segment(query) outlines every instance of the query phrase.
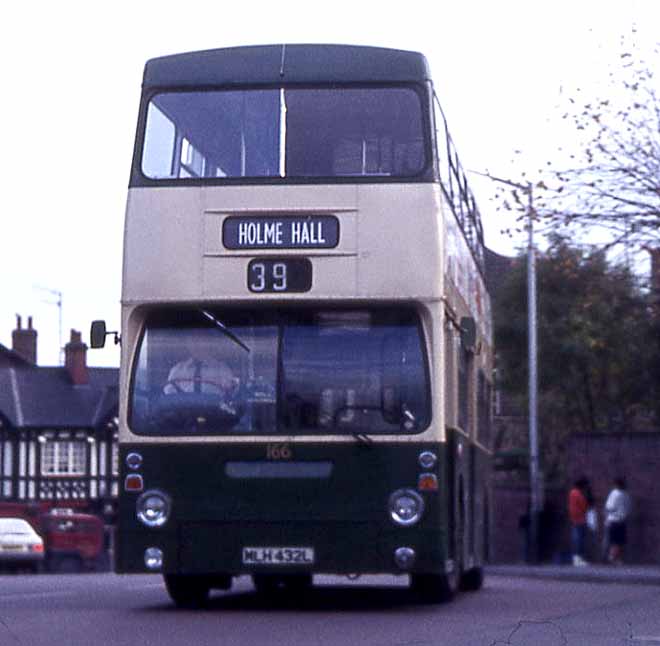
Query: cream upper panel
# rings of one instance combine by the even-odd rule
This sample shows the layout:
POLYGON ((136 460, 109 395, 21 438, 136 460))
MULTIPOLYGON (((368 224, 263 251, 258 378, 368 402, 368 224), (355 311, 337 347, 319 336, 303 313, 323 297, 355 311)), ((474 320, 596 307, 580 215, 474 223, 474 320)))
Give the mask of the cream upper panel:
POLYGON ((442 298, 442 227, 439 186, 432 184, 380 184, 376 185, 196 187, 135 188, 129 191, 125 230, 123 299, 125 303, 217 300, 282 299, 278 294, 253 295, 247 288, 247 265, 255 257, 303 256, 312 260, 313 282, 310 292, 286 295, 287 300, 354 298, 394 298, 433 300, 442 298), (225 218, 234 216, 335 215, 340 223, 339 241, 336 247, 328 249, 277 249, 229 250, 222 244, 222 226, 225 218))

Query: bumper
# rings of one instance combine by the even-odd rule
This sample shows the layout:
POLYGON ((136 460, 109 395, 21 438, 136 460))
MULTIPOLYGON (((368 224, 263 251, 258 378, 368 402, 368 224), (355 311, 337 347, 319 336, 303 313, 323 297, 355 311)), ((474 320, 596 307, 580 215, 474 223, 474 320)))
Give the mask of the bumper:
POLYGON ((145 564, 144 555, 146 548, 157 547, 163 552, 163 567, 157 571, 168 573, 195 574, 224 573, 234 575, 260 573, 304 572, 334 574, 403 574, 416 571, 429 572, 443 572, 445 567, 444 536, 437 530, 424 530, 417 528, 387 528, 370 524, 307 524, 303 526, 250 523, 238 524, 208 523, 181 524, 175 532, 142 531, 124 534, 117 547, 117 571, 121 573, 141 573, 149 571, 145 564), (244 548, 306 548, 313 551, 314 561, 292 559, 286 563, 245 563, 244 548), (414 550, 416 557, 409 569, 403 569, 396 564, 394 554, 399 547, 408 547, 414 550))

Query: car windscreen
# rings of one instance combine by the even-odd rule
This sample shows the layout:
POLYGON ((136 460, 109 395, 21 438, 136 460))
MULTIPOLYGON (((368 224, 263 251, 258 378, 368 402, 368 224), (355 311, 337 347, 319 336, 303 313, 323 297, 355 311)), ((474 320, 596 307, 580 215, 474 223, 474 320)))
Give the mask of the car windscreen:
POLYGON ((226 310, 195 310, 158 312, 149 317, 141 339, 131 386, 130 426, 133 433, 146 435, 395 434, 419 433, 430 423, 430 402, 427 364, 421 328, 416 311, 406 308, 384 308, 349 310, 300 308, 271 312, 226 310))
POLYGON ((31 525, 25 520, 17 518, 0 518, 0 534, 27 535, 31 535, 35 533, 31 525))

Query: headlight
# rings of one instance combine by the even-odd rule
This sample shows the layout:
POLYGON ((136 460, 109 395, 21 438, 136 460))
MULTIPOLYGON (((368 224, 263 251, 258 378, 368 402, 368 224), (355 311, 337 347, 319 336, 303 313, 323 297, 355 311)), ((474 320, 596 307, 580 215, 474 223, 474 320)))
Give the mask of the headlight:
POLYGON ((424 509, 424 502, 421 496, 411 489, 402 489, 393 493, 389 499, 389 512, 392 519, 396 524, 403 526, 410 526, 416 524, 422 516, 424 509))
POLYGON ((171 506, 171 498, 166 494, 157 490, 150 490, 143 493, 138 499, 136 505, 138 519, 145 525, 149 527, 159 527, 165 524, 170 516, 171 506))

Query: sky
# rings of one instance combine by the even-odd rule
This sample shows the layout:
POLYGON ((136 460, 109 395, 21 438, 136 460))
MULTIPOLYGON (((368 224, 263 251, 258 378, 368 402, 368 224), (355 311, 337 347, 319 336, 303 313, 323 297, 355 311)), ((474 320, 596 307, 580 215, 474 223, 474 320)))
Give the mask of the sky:
MULTIPOLYGON (((123 221, 143 68, 147 59, 180 52, 241 45, 284 43, 337 43, 371 45, 424 52, 464 168, 508 178, 533 177, 559 143, 574 136, 558 116, 567 93, 579 88, 584 96, 608 93, 608 73, 621 54, 621 37, 637 27, 636 39, 644 46, 653 43, 660 16, 660 0, 554 0, 474 0, 395 3, 337 0, 327 3, 293 1, 231 3, 205 0, 96 3, 61 0, 57 2, 4 3, 0 25, 0 69, 4 83, 0 108, 5 153, 0 158, 0 343, 10 348, 17 315, 32 316, 38 333, 38 364, 57 365, 60 360, 59 301, 61 294, 62 344, 75 328, 88 343, 90 321, 105 318, 110 329, 119 328, 123 221)), ((512 253, 524 241, 500 233, 511 224, 495 211, 493 183, 476 174, 469 177, 484 220, 487 245, 500 253, 512 253)), ((118 366, 119 350, 110 343, 106 349, 88 351, 89 365, 118 366)))

